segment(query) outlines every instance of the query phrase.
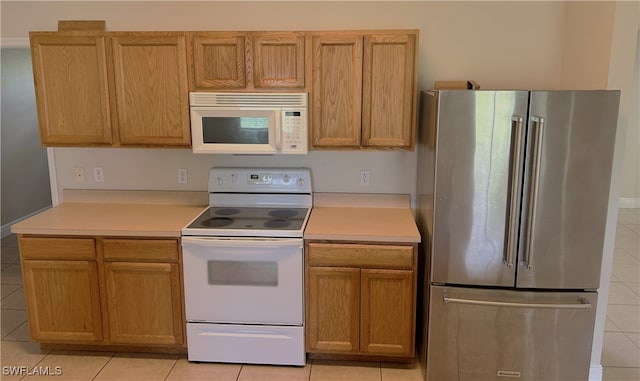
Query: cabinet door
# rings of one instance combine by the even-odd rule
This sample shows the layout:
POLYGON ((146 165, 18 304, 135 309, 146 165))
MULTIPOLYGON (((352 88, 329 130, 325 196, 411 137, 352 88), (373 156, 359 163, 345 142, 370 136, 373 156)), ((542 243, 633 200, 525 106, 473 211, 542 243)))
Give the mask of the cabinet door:
POLYGON ((322 34, 312 36, 312 75, 313 79, 311 96, 312 100, 312 110, 311 143, 313 147, 359 147, 361 130, 362 78, 362 35, 350 35, 322 34))
POLYGON ((358 351, 359 347, 360 297, 360 269, 354 268, 308 267, 307 271, 306 320, 307 352, 341 352, 358 351))
POLYGON ((253 35, 253 66, 254 88, 304 88, 305 62, 305 38, 303 33, 260 33, 253 35))
POLYGON ((375 354, 387 354, 412 356, 414 352, 414 319, 415 314, 414 277, 413 271, 405 270, 392 270, 362 269, 361 292, 362 303, 361 334, 361 352, 375 354))
POLYGON ((181 290, 179 278, 179 265, 174 263, 105 262, 105 270, 110 336, 112 343, 125 344, 163 344, 170 345, 183 343, 183 325, 181 302, 181 290))
POLYGON ((177 33, 145 35, 141 33, 137 35, 125 35, 112 38, 114 76, 117 123, 120 145, 190 146, 190 135, 186 48, 185 35, 177 33))
POLYGON ((362 125, 362 146, 412 148, 414 143, 416 90, 415 50, 416 36, 412 34, 382 34, 365 36, 364 41, 362 125))
POLYGON ((246 35, 242 33, 224 32, 214 32, 193 35, 192 39, 193 81, 192 90, 228 89, 238 89, 247 87, 246 78, 245 51, 246 47, 246 35))
POLYGON ((110 145, 112 141, 112 130, 111 125, 105 47, 105 38, 101 36, 70 36, 42 35, 31 33, 31 50, 36 98, 41 139, 43 145, 61 146, 86 145, 110 145))
POLYGON ((95 261, 27 260, 23 260, 25 298, 29 321, 31 336, 33 340, 45 342, 90 343, 101 342, 103 338, 97 266, 95 261))

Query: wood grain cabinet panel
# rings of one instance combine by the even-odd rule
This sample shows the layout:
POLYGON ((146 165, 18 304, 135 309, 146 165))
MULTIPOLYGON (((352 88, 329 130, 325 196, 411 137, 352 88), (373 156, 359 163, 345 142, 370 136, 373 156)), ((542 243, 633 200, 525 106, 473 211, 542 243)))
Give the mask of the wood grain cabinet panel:
POLYGON ((348 268, 333 268, 313 267, 308 269, 307 276, 307 296, 306 300, 307 312, 307 349, 310 352, 334 351, 343 352, 357 351, 359 347, 360 301, 360 269, 348 268))
POLYGON ((80 36, 60 35, 41 33, 30 33, 31 50, 37 108, 41 140, 43 145, 109 145, 113 142, 109 98, 105 37, 93 35, 80 36))
POLYGON ((304 88, 305 84, 305 35, 302 33, 274 33, 263 32, 252 34, 253 55, 252 60, 253 79, 255 88, 304 88))
POLYGON ((413 148, 415 125, 416 90, 415 67, 415 35, 409 34, 374 34, 365 36, 364 41, 363 76, 362 145, 370 147, 386 147, 413 148))
POLYGON ((191 39, 193 80, 191 88, 195 90, 230 89, 241 89, 247 87, 246 73, 247 69, 245 57, 247 34, 232 32, 204 32, 193 34, 191 39))
POLYGON ((185 344, 185 331, 179 240, 171 238, 115 238, 93 237, 21 236, 19 242, 24 277, 25 299, 32 339, 46 344, 87 344, 123 348, 152 348, 160 350, 180 350, 185 344))
POLYGON ((404 270, 393 270, 361 269, 361 296, 362 300, 361 337, 361 351, 373 354, 384 354, 413 355, 413 336, 414 332, 413 319, 408 318, 414 314, 415 298, 413 288, 414 271, 404 270))
POLYGON ((103 336, 97 264, 93 261, 39 260, 22 260, 24 278, 25 300, 28 315, 31 338, 37 341, 75 343, 98 343, 103 340, 103 336))
POLYGON ((113 67, 119 141, 121 145, 147 145, 190 146, 190 129, 186 51, 186 39, 184 34, 156 34, 149 35, 144 34, 116 36, 111 38, 113 53, 113 67))
POLYGON ((153 345, 157 344, 174 345, 183 343, 183 324, 181 308, 181 287, 179 279, 179 264, 163 263, 105 262, 105 269, 110 337, 111 343, 124 344, 142 344, 153 345))
POLYGON ((362 49, 363 35, 321 34, 312 36, 312 63, 311 118, 311 143, 314 148, 331 147, 360 147, 362 88, 362 49))
POLYGON ((316 148, 386 148, 413 149, 415 140, 417 84, 416 57, 417 31, 383 31, 352 34, 344 32, 325 32, 312 35, 312 75, 313 81, 311 91, 312 104, 311 147, 316 148))
POLYGON ((385 358, 412 358, 415 353, 415 325, 417 268, 416 245, 394 245, 327 242, 306 242, 306 339, 308 352, 320 355, 338 355, 375 356, 385 358))

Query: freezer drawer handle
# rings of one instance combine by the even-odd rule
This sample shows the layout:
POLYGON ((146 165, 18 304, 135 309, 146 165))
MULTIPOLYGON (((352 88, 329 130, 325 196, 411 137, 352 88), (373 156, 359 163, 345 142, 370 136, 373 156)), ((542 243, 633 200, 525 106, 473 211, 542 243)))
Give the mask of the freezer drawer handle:
POLYGON ((536 220, 536 213, 540 175, 542 144, 545 122, 545 118, 533 116, 530 120, 536 125, 534 147, 533 170, 531 178, 531 192, 529 200, 528 216, 528 225, 525 260, 525 263, 528 270, 533 270, 533 235, 535 230, 536 220))
POLYGON ((453 298, 444 295, 443 299, 444 303, 451 303, 475 305, 487 306, 504 307, 527 308, 563 309, 587 309, 593 306, 584 298, 580 298, 579 303, 569 304, 538 303, 525 303, 503 302, 477 300, 453 298))
POLYGON ((523 126, 523 118, 519 116, 512 116, 512 139, 511 144, 512 148, 510 161, 512 176, 510 184, 509 197, 509 215, 507 224, 508 228, 507 238, 503 258, 503 262, 509 269, 513 268, 515 253, 517 249, 516 245, 517 235, 518 207, 518 196, 520 192, 521 171, 522 163, 521 154, 523 142, 522 136, 523 126))

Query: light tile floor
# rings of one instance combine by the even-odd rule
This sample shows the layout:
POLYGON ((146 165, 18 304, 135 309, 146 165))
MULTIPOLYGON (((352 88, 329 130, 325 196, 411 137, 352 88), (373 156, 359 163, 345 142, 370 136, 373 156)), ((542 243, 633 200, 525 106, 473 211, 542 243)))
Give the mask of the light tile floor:
MULTIPOLYGON (((102 381, 117 380, 182 381, 292 381, 296 380, 317 381, 421 381, 421 373, 416 363, 405 365, 370 362, 359 362, 311 361, 304 367, 279 367, 252 365, 218 364, 199 364, 189 363, 184 356, 101 352, 81 352, 40 349, 39 345, 29 340, 28 325, 26 318, 18 251, 16 239, 13 235, 2 240, 0 263, 1 299, 0 303, 1 331, 0 380, 87 380, 102 381), (60 376, 10 375, 10 370, 21 371, 18 367, 25 367, 30 371, 47 369, 53 373, 61 370, 60 376)), ((640 209, 621 209, 619 214, 602 357, 602 364, 604 368, 604 381, 640 381, 640 209)))

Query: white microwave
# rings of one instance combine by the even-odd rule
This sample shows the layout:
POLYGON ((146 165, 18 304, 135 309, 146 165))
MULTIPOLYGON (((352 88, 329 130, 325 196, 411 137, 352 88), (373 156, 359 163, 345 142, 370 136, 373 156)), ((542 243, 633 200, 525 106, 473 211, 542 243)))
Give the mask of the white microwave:
POLYGON ((190 97, 190 105, 192 148, 194 153, 225 154, 308 154, 308 93, 234 93, 212 92, 191 92, 190 97))

